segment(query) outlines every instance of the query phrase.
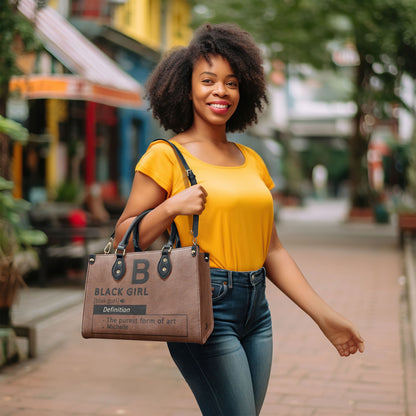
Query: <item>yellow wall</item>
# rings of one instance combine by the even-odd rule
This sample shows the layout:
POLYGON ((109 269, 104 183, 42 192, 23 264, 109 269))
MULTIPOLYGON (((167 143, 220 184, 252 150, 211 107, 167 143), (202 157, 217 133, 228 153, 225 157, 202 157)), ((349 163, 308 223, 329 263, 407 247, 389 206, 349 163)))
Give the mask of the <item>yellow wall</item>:
MULTIPOLYGON (((169 49, 176 46, 182 46, 187 45, 192 35, 192 31, 189 27, 191 16, 191 7, 188 0, 127 0, 124 4, 115 7, 113 24, 115 29, 151 48, 158 51, 162 49, 169 49), (166 4, 167 10, 166 37, 166 45, 162 45, 161 15, 162 4, 166 4)), ((59 0, 49 0, 48 5, 58 10, 59 0)))
POLYGON ((114 16, 114 25, 115 29, 153 49, 158 50, 165 48, 170 48, 174 46, 185 45, 190 41, 191 31, 188 26, 190 21, 191 8, 187 0, 128 0, 125 4, 116 8, 114 16), (162 7, 163 2, 167 5, 166 45, 162 45, 162 29, 161 25, 162 7))
POLYGON ((168 40, 167 47, 170 48, 177 46, 184 46, 188 44, 190 39, 192 35, 192 32, 189 26, 191 18, 191 9, 188 1, 184 0, 172 0, 169 2, 168 15, 168 40))
POLYGON ((49 0, 47 4, 53 8, 57 10, 58 8, 58 6, 59 0, 49 0))
POLYGON ((53 192, 55 191, 58 184, 58 177, 57 173, 58 169, 57 162, 59 138, 59 123, 67 118, 67 101, 55 99, 47 99, 46 104, 47 132, 50 134, 51 138, 49 153, 46 162, 46 186, 48 193, 48 195, 53 196, 53 192))
POLYGON ((154 49, 158 49, 160 44, 160 6, 161 0, 128 0, 125 4, 117 7, 114 16, 114 27, 121 32, 134 39, 154 49))

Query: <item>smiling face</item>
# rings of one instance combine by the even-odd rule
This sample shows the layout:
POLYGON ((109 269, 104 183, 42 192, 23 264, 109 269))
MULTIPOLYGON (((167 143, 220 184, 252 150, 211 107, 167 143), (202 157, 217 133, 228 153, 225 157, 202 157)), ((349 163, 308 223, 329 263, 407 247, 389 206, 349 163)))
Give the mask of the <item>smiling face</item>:
POLYGON ((201 123, 219 126, 224 126, 236 110, 240 98, 238 81, 227 60, 221 56, 217 55, 210 55, 211 63, 208 62, 202 57, 195 63, 192 74, 192 88, 190 96, 193 104, 194 118, 194 124, 201 123))

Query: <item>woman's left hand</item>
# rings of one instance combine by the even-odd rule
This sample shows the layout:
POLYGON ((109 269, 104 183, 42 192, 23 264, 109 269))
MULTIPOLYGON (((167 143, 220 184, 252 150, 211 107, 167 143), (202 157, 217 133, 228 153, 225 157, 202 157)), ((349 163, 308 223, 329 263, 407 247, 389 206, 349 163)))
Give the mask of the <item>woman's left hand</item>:
POLYGON ((338 351, 341 356, 348 356, 357 352, 364 352, 364 342, 358 331, 351 322, 338 313, 327 304, 310 285, 305 278, 296 264, 281 243, 275 228, 273 228, 269 250, 265 264, 268 278, 284 293, 312 318, 318 325, 322 331, 338 351))
POLYGON ((319 325, 322 331, 329 340, 335 347, 340 355, 344 357, 354 354, 358 351, 362 353, 365 348, 363 339, 352 323, 345 318, 334 311, 329 316, 324 319, 319 325))

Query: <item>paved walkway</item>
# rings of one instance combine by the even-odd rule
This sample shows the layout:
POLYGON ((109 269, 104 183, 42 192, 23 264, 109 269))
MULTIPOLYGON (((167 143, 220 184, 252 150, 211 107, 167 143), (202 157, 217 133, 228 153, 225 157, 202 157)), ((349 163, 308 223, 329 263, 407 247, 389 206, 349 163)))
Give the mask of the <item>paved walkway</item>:
MULTIPOLYGON (((402 252, 398 248, 394 227, 383 225, 342 223, 342 206, 337 204, 339 209, 317 214, 312 224, 304 215, 306 210, 282 212, 278 230, 282 240, 314 287, 335 308, 356 323, 366 341, 366 353, 341 359, 310 318, 301 311, 275 288, 268 285, 268 296, 274 323, 275 347, 271 381, 261 416, 416 416, 414 403, 415 377, 413 357, 404 317, 403 294, 404 288, 402 252), (330 213, 338 212, 338 220, 330 213)), ((23 294, 15 310, 16 318, 23 319, 23 313, 35 313, 37 302, 45 307, 53 302, 67 303, 60 313, 44 313, 45 317, 38 326, 39 357, 16 366, 7 367, 0 375, 0 416, 57 416, 82 415, 195 416, 200 415, 193 397, 173 364, 163 343, 99 340, 83 340, 80 334, 82 288, 59 289, 41 289, 23 294)), ((306 208, 315 210, 316 206, 306 208)))

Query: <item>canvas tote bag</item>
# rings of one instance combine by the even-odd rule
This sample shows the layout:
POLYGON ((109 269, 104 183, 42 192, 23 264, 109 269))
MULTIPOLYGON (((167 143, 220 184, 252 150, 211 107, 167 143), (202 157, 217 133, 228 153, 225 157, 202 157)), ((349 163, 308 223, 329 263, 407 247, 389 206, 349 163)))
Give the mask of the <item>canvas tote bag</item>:
MULTIPOLYGON (((104 338, 199 343, 204 344, 213 330, 213 320, 209 258, 209 254, 201 252, 197 243, 199 216, 193 216, 193 245, 188 247, 181 247, 176 226, 172 223, 171 233, 168 241, 161 250, 126 252, 128 242, 132 233, 135 250, 140 250, 138 243, 139 239, 138 232, 140 222, 150 209, 136 217, 113 254, 93 254, 89 256, 86 275, 82 324, 82 337, 87 338, 104 338)), ((196 184, 196 179, 179 150, 174 144, 165 140, 173 147, 184 167, 191 185, 196 184)))

